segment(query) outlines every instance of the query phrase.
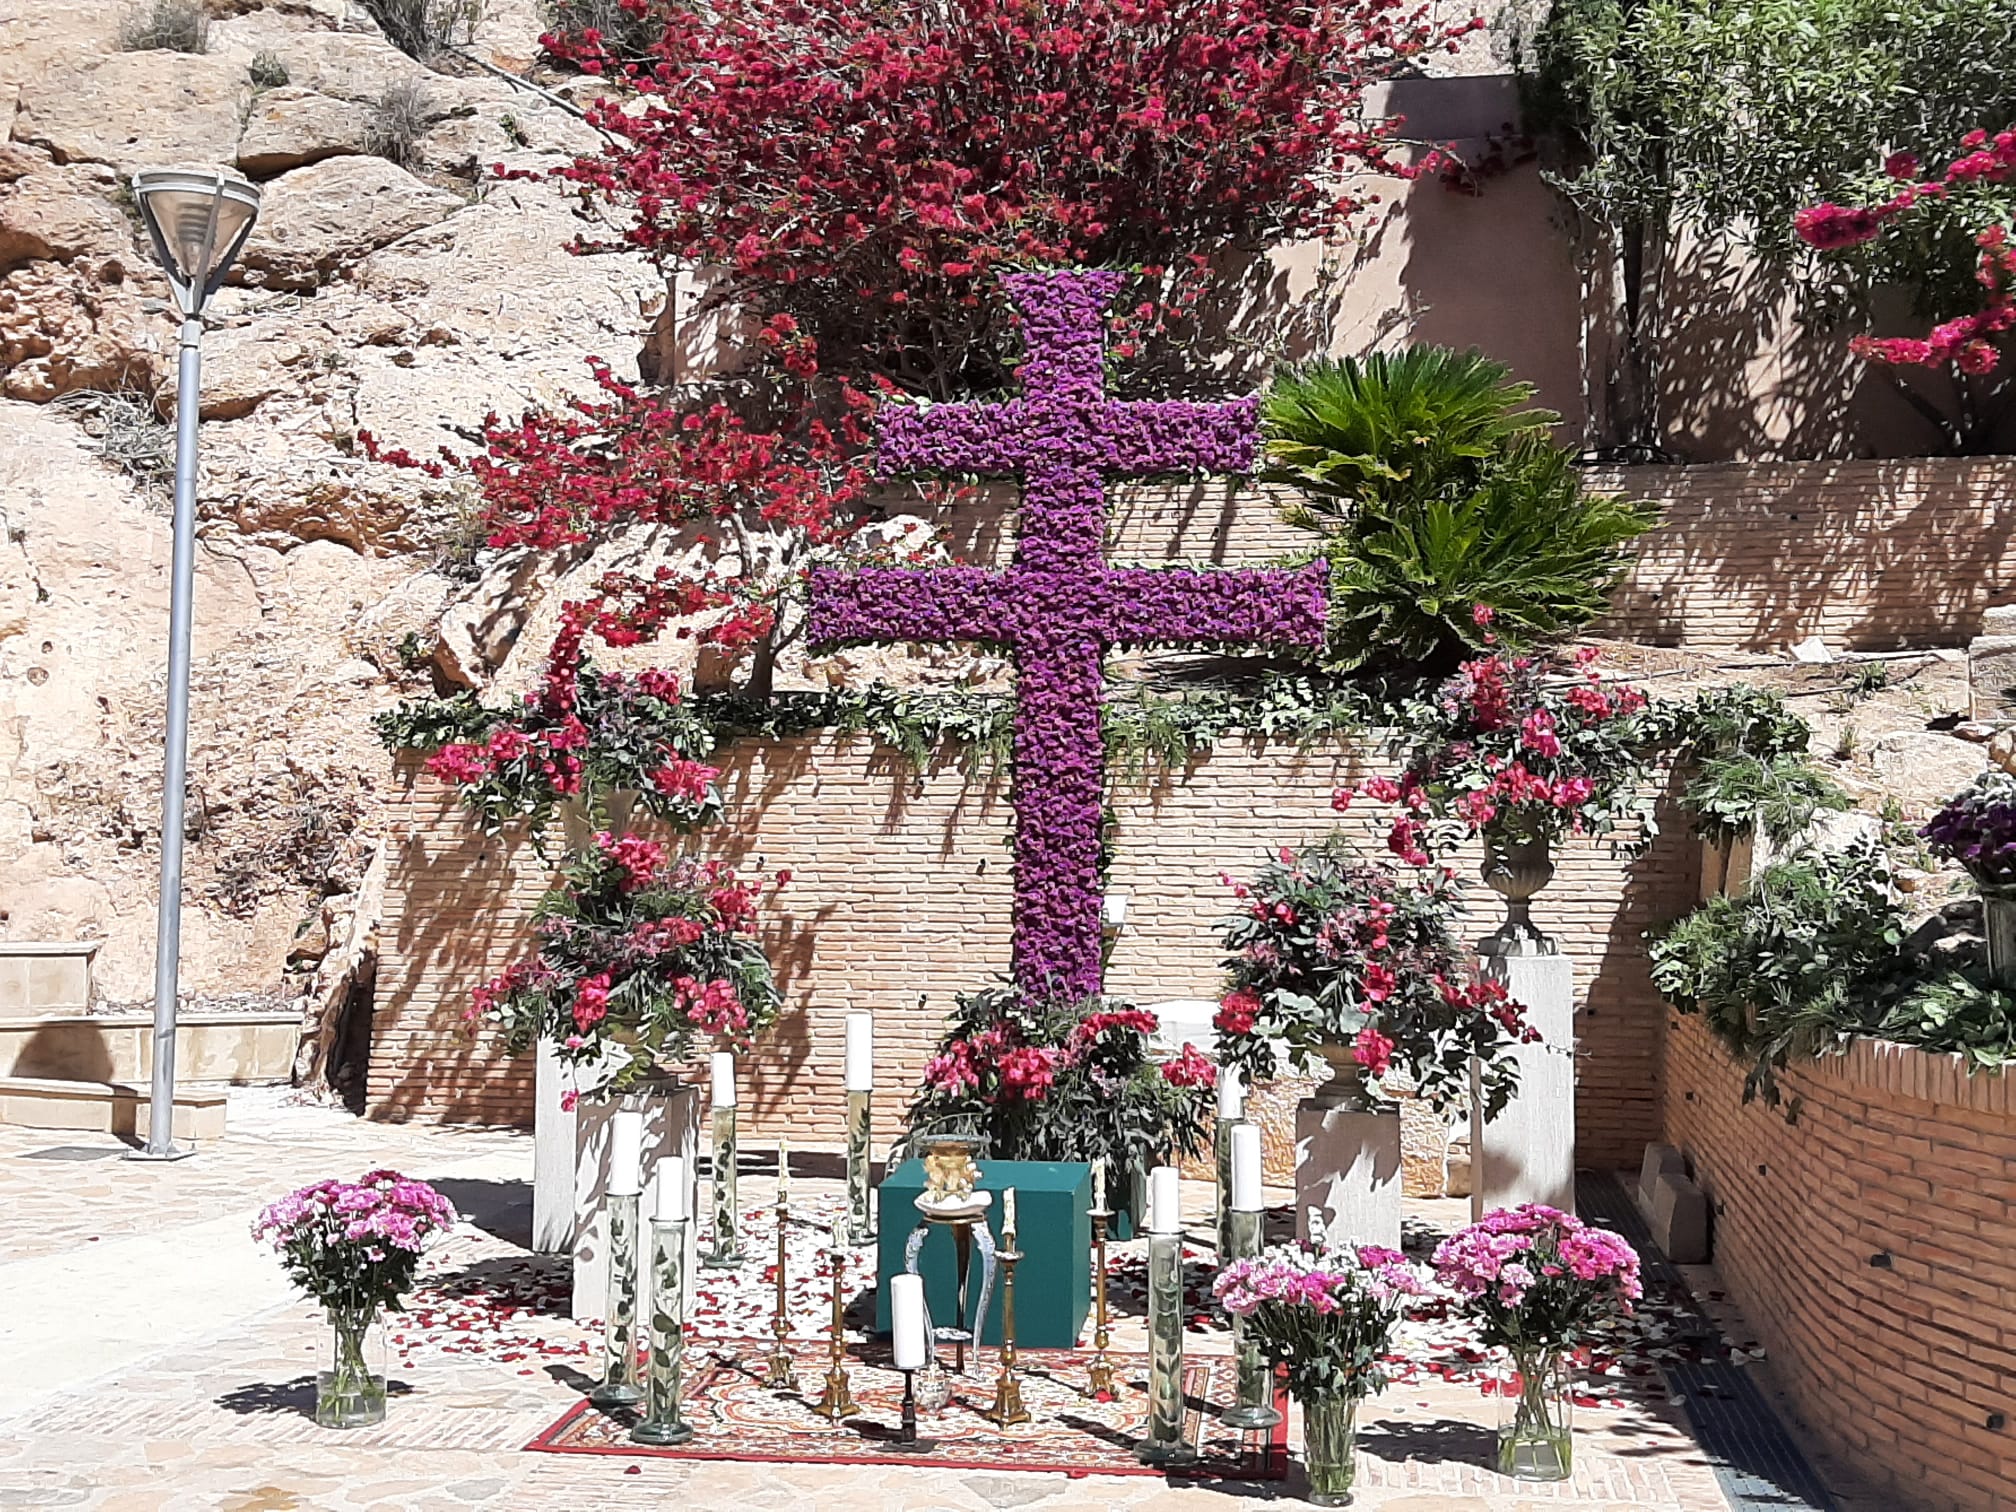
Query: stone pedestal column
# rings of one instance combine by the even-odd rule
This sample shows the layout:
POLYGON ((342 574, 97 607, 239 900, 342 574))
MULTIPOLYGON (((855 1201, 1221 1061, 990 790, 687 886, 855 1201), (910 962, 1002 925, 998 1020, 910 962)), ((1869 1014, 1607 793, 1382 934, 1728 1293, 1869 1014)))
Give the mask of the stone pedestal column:
MULTIPOLYGON (((655 1083, 618 1098, 582 1097, 571 1112, 561 1107, 561 1098, 571 1083, 558 1058, 542 1043, 539 1049, 535 1118, 533 1248, 540 1253, 572 1253, 572 1313, 578 1318, 601 1317, 605 1299, 607 1261, 603 1223, 603 1196, 610 1168, 609 1119, 620 1106, 644 1112, 643 1168, 647 1185, 657 1161, 672 1154, 686 1157, 688 1178, 688 1212, 696 1211, 699 1088, 672 1082, 655 1083)), ((689 1251, 697 1225, 687 1224, 689 1251)), ((687 1255, 689 1275, 695 1256, 687 1255)))
POLYGON ((1401 1236, 1401 1119, 1397 1108, 1369 1100, 1347 1046, 1324 1049, 1332 1065, 1332 1078, 1299 1103, 1296 1112, 1296 1234, 1300 1241, 1381 1245, 1398 1250, 1401 1236))
POLYGON ((1481 956, 1482 973, 1503 983, 1542 1038, 1537 1042, 1518 1046, 1513 1053, 1519 1069, 1519 1091, 1503 1111, 1488 1123, 1483 1119, 1476 1069, 1472 1072, 1471 1152, 1473 1218, 1497 1208, 1535 1201, 1573 1213, 1575 1161, 1575 1088, 1573 964, 1561 954, 1492 954, 1489 939, 1481 956))

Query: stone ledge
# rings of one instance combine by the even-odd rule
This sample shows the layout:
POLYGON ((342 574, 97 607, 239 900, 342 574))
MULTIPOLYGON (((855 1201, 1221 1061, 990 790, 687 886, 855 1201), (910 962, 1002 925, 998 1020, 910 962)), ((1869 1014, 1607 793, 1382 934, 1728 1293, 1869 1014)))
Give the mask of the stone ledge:
MULTIPOLYGON (((146 1080, 152 1073, 152 1015, 139 1013, 97 1015, 62 1013, 0 1020, 0 1075, 93 1082, 146 1080)), ((288 1011, 256 1014, 187 1013, 178 1019, 178 1077, 182 1082, 252 1084, 288 1081, 299 1042, 299 1014, 288 1011)))
MULTIPOLYGON (((134 1083, 65 1081, 26 1077, 0 1077, 0 1123, 21 1127, 100 1133, 143 1139, 150 1135, 150 1089, 134 1083)), ((228 1094, 222 1088, 186 1088, 176 1091, 173 1104, 173 1136, 179 1140, 204 1141, 223 1137, 228 1094)))
POLYGON ((19 941, 0 941, 0 958, 10 957, 94 956, 103 945, 103 940, 82 940, 47 942, 19 941))

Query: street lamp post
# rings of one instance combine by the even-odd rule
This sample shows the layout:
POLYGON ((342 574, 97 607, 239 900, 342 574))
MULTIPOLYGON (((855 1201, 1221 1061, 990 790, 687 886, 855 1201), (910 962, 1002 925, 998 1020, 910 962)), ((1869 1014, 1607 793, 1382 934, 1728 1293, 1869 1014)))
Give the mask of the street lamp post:
POLYGON ((170 1161, 194 1152, 173 1144, 173 1104, 186 778, 202 312, 249 237, 260 203, 256 187, 221 171, 154 169, 135 174, 133 190, 156 255, 168 279, 181 320, 177 394, 177 430, 160 882, 156 943, 153 1051, 148 1138, 132 1158, 170 1161))

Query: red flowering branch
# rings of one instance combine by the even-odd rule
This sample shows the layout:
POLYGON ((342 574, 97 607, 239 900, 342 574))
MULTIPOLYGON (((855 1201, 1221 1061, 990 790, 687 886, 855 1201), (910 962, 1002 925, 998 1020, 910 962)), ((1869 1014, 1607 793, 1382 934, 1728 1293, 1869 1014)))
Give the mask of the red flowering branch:
POLYGON ((1974 277, 1983 292, 1979 308, 1936 325, 1924 338, 1880 338, 1859 334, 1850 345, 1864 359, 1897 365, 1955 368, 1963 374, 1984 375, 1997 369, 2000 339, 2016 326, 2016 245, 2012 245, 2009 187, 2016 186, 2016 129, 1991 137, 1978 129, 1961 140, 1962 153, 1936 177, 1921 179, 1919 161, 1909 153, 1894 154, 1885 162, 1885 174, 1902 185, 1889 199, 1865 208, 1823 203, 1798 211, 1794 224, 1800 239, 1821 252, 1838 252, 1876 240, 1894 226, 1937 205, 1952 204, 1963 197, 1997 219, 1972 236, 1979 254, 1974 277))

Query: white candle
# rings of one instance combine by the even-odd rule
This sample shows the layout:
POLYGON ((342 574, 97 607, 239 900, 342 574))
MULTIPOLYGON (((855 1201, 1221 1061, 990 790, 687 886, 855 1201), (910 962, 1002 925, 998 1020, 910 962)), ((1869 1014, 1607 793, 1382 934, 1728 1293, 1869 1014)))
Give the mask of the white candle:
POLYGON ((846 1022, 844 1085, 847 1092, 869 1092, 873 1090, 873 1019, 869 1013, 848 1014, 846 1022))
POLYGON ((653 1172, 654 1197, 653 1220, 659 1222, 682 1221, 688 1217, 686 1171, 683 1156, 666 1156, 658 1161, 653 1172))
POLYGON ((1106 1208, 1105 1195, 1105 1166, 1103 1160, 1095 1160, 1092 1165, 1092 1208, 1096 1211, 1102 1211, 1106 1208))
POLYGON ((789 1177, 789 1163, 788 1136, 779 1135, 777 1153, 778 1172, 777 1181, 777 1202, 780 1206, 786 1204, 788 1199, 789 1177))
POLYGON ((831 1226, 831 1248, 836 1252, 845 1250, 846 1246, 843 1231, 844 1226, 842 1220, 836 1219, 831 1226))
POLYGON ((1245 1087, 1244 1073, 1236 1066, 1226 1065, 1220 1067, 1217 1085, 1217 1114, 1222 1121, 1244 1117, 1245 1087))
POLYGON ((737 1105, 735 1057, 732 1052, 714 1052, 711 1061, 711 1094, 712 1106, 716 1109, 734 1109, 737 1105))
POLYGON ((897 1369, 909 1371, 925 1368, 927 1354, 923 1279, 917 1275, 903 1273, 891 1277, 889 1284, 893 1340, 893 1363, 897 1369))
POLYGON ((1180 1184, 1178 1168, 1165 1165, 1152 1168, 1149 1174, 1148 1211, 1145 1227, 1148 1232, 1163 1235, 1180 1233, 1182 1228, 1180 1204, 1180 1184))
POLYGON ((1004 1237, 1017 1233, 1016 1203, 1016 1192, 1012 1186, 1005 1189, 1003 1194, 1002 1231, 1004 1237))
POLYGON ((644 1118, 641 1111, 623 1109, 615 1112, 609 1121, 610 1157, 607 1191, 610 1196, 633 1196, 642 1193, 642 1149, 644 1133, 644 1118))
POLYGON ((1256 1124, 1240 1123, 1231 1129, 1231 1187, 1229 1205, 1232 1211, 1246 1213, 1263 1212, 1261 1131, 1256 1124))

